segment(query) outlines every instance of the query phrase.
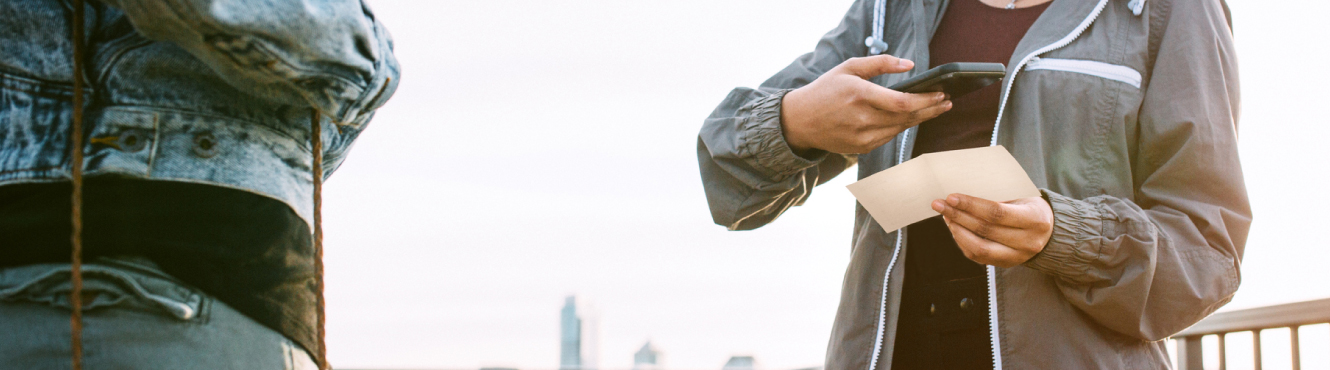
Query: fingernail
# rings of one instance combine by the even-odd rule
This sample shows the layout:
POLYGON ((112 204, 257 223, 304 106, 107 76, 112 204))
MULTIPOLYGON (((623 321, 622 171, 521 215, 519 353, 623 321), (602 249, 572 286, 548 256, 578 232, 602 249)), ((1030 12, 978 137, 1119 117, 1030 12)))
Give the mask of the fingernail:
POLYGON ((940 200, 934 200, 931 204, 932 209, 940 213, 942 213, 946 208, 945 204, 940 200))
POLYGON ((947 198, 947 203, 953 206, 956 206, 959 202, 959 197, 955 195, 952 195, 947 198))
POLYGON ((936 102, 937 101, 941 101, 946 100, 947 97, 945 93, 937 93, 934 98, 936 102))
POLYGON ((913 62, 907 59, 898 59, 898 65, 901 67, 908 68, 912 68, 914 64, 913 62))
POLYGON ((942 108, 950 110, 948 109, 952 108, 952 103, 951 101, 947 101, 943 103, 942 104, 942 108))

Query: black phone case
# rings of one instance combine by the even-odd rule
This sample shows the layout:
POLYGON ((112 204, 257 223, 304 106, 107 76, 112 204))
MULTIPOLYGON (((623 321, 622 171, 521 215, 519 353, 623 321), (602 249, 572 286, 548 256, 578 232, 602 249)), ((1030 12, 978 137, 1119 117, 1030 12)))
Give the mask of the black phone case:
POLYGON ((945 92, 953 99, 1000 81, 1005 75, 1005 65, 998 63, 978 63, 956 62, 942 65, 889 87, 893 90, 912 93, 931 92, 945 92))

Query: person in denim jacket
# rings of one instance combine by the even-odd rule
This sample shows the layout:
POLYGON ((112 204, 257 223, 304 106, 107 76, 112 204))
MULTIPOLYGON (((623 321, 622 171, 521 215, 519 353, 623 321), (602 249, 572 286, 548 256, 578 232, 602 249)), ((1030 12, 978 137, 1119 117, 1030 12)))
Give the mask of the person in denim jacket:
MULTIPOLYGON (((311 245, 312 187, 310 124, 315 116, 321 119, 325 179, 342 161, 352 143, 396 88, 399 71, 388 32, 361 0, 101 0, 85 4, 84 44, 85 134, 84 256, 91 262, 85 267, 84 361, 94 367, 243 368, 313 368, 315 329, 313 254, 311 245)), ((0 97, 0 357, 5 365, 23 368, 63 367, 69 361, 70 141, 73 90, 72 5, 69 0, 9 0, 0 7, 0 97)))

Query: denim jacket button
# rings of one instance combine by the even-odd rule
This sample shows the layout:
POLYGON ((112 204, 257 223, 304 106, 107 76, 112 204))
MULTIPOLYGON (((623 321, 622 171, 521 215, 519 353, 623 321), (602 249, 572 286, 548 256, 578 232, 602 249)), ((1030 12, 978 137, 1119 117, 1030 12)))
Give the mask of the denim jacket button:
POLYGON ((194 141, 193 152, 197 155, 204 158, 209 158, 218 154, 218 144, 216 138, 210 133, 202 133, 194 135, 194 141))
POLYGON ((143 150, 146 146, 147 141, 145 135, 137 131, 130 130, 126 132, 119 137, 118 143, 121 150, 128 152, 137 152, 143 150))

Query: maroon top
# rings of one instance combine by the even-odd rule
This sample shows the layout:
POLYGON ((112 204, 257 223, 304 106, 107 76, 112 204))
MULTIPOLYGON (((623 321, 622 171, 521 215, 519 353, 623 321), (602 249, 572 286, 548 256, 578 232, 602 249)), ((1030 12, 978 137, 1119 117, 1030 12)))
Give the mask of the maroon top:
MULTIPOLYGON (((964 257, 940 216, 909 226, 907 234, 909 248, 905 260, 905 277, 892 365, 892 369, 992 369, 992 361, 987 312, 987 281, 984 267, 964 257)), ((978 62, 1007 63, 1021 38, 1051 2, 1027 8, 1013 9, 994 8, 976 0, 951 0, 930 44, 930 68, 953 62, 978 62)), ((912 156, 933 152, 989 146, 998 108, 1001 88, 999 83, 953 99, 953 108, 948 112, 919 125, 912 156)))

